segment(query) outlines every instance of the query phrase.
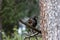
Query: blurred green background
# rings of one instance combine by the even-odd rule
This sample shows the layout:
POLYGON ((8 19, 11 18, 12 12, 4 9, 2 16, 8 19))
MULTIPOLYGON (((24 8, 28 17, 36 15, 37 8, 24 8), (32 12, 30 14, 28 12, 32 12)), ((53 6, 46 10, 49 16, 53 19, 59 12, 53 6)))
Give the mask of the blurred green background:
MULTIPOLYGON (((2 34, 3 40, 22 40, 21 35, 18 35, 18 30, 17 32, 18 28, 17 30, 18 26, 18 20, 21 18, 35 16, 33 15, 39 16, 39 0, 3 0, 2 5, 2 7, 0 15, 2 18, 2 34), (15 36, 11 36, 11 33, 15 33, 13 35, 15 36)), ((35 40, 35 38, 32 38, 32 40, 35 40)), ((38 37, 40 39, 38 40, 42 39, 38 37)), ((27 38, 27 40, 28 40, 28 39, 27 38)))

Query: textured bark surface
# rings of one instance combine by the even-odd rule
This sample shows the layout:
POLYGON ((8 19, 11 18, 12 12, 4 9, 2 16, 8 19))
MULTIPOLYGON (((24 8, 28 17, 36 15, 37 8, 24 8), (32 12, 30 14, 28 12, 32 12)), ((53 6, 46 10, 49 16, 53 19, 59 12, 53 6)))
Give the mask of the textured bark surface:
POLYGON ((42 36, 43 40, 60 40, 60 0, 39 0, 40 12, 40 24, 42 32, 42 36))

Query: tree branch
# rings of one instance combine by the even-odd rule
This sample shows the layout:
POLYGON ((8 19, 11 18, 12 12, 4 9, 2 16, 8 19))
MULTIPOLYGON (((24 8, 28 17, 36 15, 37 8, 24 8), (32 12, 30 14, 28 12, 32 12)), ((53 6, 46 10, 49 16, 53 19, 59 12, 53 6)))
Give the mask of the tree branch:
POLYGON ((24 22, 20 19, 19 21, 24 24, 27 26, 25 27, 28 27, 34 30, 39 33, 42 33, 40 32, 42 31, 38 30, 27 23, 24 22))

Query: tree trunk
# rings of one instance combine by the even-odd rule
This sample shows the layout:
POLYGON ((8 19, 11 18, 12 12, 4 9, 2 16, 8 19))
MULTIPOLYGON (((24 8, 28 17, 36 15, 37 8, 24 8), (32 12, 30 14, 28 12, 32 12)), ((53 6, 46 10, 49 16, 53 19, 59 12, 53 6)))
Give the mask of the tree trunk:
POLYGON ((45 40, 60 40, 60 0, 39 0, 40 12, 40 23, 42 34, 42 39, 45 40))
MULTIPOLYGON (((2 22, 1 24, 2 20, 0 15, 0 40, 2 40, 2 32, 1 34, 2 26, 2 22)), ((2 0, 0 0, 0 13, 1 15, 1 10, 2 4, 2 0)))

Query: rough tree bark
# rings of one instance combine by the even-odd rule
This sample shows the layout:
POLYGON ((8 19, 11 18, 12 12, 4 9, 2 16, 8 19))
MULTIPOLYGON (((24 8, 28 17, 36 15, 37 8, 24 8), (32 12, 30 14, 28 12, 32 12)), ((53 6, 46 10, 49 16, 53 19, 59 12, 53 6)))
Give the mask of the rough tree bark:
MULTIPOLYGON (((2 32, 1 34, 2 26, 2 22, 1 24, 2 19, 1 16, 0 17, 0 40, 2 40, 2 32)), ((1 15, 1 10, 2 4, 2 0, 0 0, 0 15, 1 15)))
POLYGON ((39 0, 40 12, 40 25, 42 33, 42 40, 60 40, 60 0, 39 0))

